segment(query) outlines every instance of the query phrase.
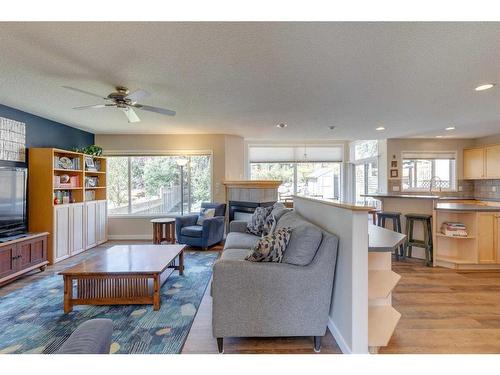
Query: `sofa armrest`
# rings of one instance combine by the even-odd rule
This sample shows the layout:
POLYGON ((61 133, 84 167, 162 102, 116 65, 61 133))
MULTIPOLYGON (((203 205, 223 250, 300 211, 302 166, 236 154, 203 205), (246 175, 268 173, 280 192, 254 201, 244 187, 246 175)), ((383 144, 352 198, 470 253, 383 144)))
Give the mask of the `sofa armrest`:
POLYGON ((208 218, 203 221, 203 230, 202 234, 203 240, 203 246, 207 246, 222 241, 224 237, 224 228, 225 216, 218 216, 216 217, 208 218))
POLYGON ((234 220, 229 223, 229 232, 238 232, 245 233, 246 231, 248 222, 243 220, 234 220))
POLYGON ((81 324, 70 336, 63 344, 55 354, 109 354, 112 338, 113 322, 109 319, 91 319, 81 324))
POLYGON ((281 263, 255 262, 240 260, 219 260, 214 264, 213 281, 213 331, 214 337, 295 336, 324 335, 326 328, 332 293, 334 269, 329 272, 319 272, 318 265, 300 266, 281 263))

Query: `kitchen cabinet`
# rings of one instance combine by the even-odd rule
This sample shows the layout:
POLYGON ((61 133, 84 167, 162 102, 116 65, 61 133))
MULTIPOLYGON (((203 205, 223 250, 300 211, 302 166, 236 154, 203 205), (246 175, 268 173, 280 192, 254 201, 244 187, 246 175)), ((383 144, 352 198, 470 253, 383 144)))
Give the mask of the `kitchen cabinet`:
POLYGON ((98 201, 90 201, 85 203, 86 230, 86 249, 89 249, 93 247, 97 246, 97 219, 98 201))
POLYGON ((53 238, 54 242, 53 246, 54 252, 54 262, 56 262, 66 258, 70 256, 71 252, 70 225, 70 205, 59 205, 54 207, 54 221, 53 238))
POLYGON ((479 264, 496 263, 497 258, 496 255, 496 241, 497 229, 496 231, 497 222, 496 213, 483 213, 481 212, 477 214, 477 242, 478 260, 479 264))
POLYGON ((500 145, 493 146, 489 146, 485 148, 485 156, 486 160, 485 164, 486 170, 486 178, 500 178, 500 145))
POLYGON ((463 154, 463 179, 480 179, 484 177, 485 173, 485 152, 483 148, 475 148, 471 149, 464 149, 463 154))

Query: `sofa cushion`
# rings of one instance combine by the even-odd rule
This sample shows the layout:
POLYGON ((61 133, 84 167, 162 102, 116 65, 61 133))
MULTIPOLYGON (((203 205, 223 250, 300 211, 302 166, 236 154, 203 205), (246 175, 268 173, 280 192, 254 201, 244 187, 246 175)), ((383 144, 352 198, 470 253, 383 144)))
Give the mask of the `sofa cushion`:
POLYGON ((283 263, 294 264, 294 265, 305 266, 309 264, 314 258, 322 240, 322 232, 318 227, 312 224, 302 224, 293 229, 289 243, 283 259, 283 263))
POLYGON ((252 253, 252 250, 248 249, 227 249, 223 251, 221 255, 221 259, 226 260, 245 260, 245 259, 248 255, 252 253))
POLYGON ((203 225, 204 220, 215 216, 215 208, 201 208, 200 213, 198 216, 197 223, 197 225, 203 225))
POLYGON ((258 241, 259 241, 260 237, 248 233, 232 232, 226 236, 224 249, 247 249, 249 250, 253 248, 258 241))
POLYGON ((201 237, 202 235, 202 228, 204 227, 197 225, 192 225, 194 226, 190 226, 182 227, 181 232, 182 235, 190 237, 201 237))
POLYGON ((292 229, 288 227, 280 229, 269 235, 262 237, 252 250, 252 253, 245 258, 246 260, 256 262, 274 262, 281 263, 284 254, 290 239, 292 229))
POLYGON ((287 209, 284 204, 280 202, 276 202, 273 206, 271 213, 276 219, 276 221, 280 221, 278 220, 286 213, 290 211, 290 209, 287 209))
POLYGON ((247 232, 255 235, 262 236, 264 228, 266 219, 272 210, 273 208, 272 206, 264 207, 261 206, 256 208, 250 220, 247 225, 247 232))

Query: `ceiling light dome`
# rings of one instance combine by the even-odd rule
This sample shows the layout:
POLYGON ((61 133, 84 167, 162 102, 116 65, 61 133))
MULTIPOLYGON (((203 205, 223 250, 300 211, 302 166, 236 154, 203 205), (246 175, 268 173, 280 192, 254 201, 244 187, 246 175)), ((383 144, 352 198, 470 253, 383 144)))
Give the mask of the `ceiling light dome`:
POLYGON ((488 84, 483 84, 476 87, 475 90, 476 91, 482 91, 490 89, 494 87, 496 85, 493 83, 486 83, 488 84))

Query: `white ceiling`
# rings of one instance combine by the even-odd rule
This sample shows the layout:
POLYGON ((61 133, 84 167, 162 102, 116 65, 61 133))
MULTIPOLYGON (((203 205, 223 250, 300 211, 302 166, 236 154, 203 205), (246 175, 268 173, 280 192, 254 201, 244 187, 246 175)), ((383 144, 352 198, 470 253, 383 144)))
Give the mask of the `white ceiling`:
POLYGON ((477 137, 500 132, 500 86, 484 92, 474 92, 474 87, 483 82, 500 82, 500 23, 257 23, 0 23, 0 103, 96 133, 220 133, 235 134, 254 139, 361 139, 392 137, 430 137, 444 133, 444 127, 455 125, 457 129, 453 134, 457 137, 477 137), (122 112, 115 109, 76 111, 73 107, 100 103, 99 99, 62 89, 63 84, 106 95, 117 85, 124 85, 133 90, 141 87, 153 94, 142 103, 177 110, 177 116, 173 118, 140 111, 141 123, 129 124, 122 112), (382 133, 374 130, 380 123, 388 129, 382 133), (275 128, 278 122, 287 122, 287 129, 275 128), (327 128, 331 125, 337 126, 333 132, 327 128))

